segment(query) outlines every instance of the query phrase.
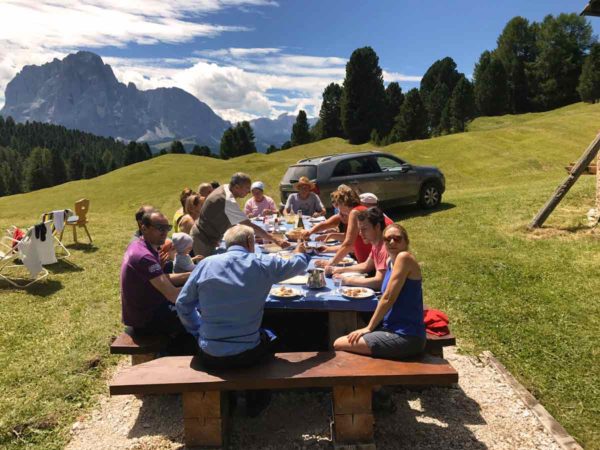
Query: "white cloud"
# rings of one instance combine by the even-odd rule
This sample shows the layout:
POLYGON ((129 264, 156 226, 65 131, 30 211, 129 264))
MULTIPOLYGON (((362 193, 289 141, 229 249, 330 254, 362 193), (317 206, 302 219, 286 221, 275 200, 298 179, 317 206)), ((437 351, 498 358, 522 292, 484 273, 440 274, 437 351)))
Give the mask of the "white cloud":
MULTIPOLYGON (((5 0, 0 2, 0 105, 4 103, 4 87, 25 64, 42 64, 56 57, 61 58, 82 47, 98 48, 100 56, 104 46, 124 47, 131 43, 150 45, 161 42, 175 44, 187 42, 197 37, 214 37, 226 32, 248 31, 244 27, 213 24, 205 20, 209 14, 230 7, 278 6, 275 1, 265 0, 118 0, 5 0)), ((346 59, 335 56, 314 56, 288 53, 285 49, 274 47, 244 48, 232 47, 213 50, 198 50, 188 57, 176 58, 127 58, 103 57, 104 61, 112 66, 117 78, 124 83, 133 82, 140 90, 176 86, 188 91, 206 103, 224 118, 233 121, 244 120, 262 116, 275 117, 282 113, 297 113, 300 108, 306 110, 309 116, 318 116, 322 90, 331 82, 341 83, 345 74, 346 59)), ((421 78, 384 70, 384 80, 415 83, 421 78)))

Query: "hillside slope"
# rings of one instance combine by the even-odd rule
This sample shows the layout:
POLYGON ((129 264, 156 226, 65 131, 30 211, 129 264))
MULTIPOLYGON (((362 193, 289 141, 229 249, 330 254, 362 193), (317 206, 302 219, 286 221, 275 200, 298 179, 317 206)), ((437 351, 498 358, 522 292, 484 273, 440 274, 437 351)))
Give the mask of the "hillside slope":
MULTIPOLYGON (((494 352, 580 442, 590 448, 599 448, 598 422, 599 378, 596 330, 600 327, 600 309, 593 293, 600 290, 600 243, 597 233, 587 232, 581 226, 583 214, 593 205, 594 177, 583 177, 549 221, 549 229, 529 235, 523 229, 566 174, 562 166, 578 158, 600 128, 600 105, 579 104, 546 113, 478 119, 470 125, 471 132, 421 141, 394 144, 383 149, 414 163, 440 166, 448 181, 443 207, 429 215, 411 207, 391 213, 409 229, 413 251, 423 263, 425 302, 448 312, 462 348, 472 352, 488 349, 494 352)), ((184 187, 215 179, 225 183, 234 171, 244 171, 265 182, 268 193, 278 199, 277 185, 287 165, 303 157, 372 148, 368 145, 352 146, 339 139, 330 139, 269 155, 255 154, 225 161, 187 155, 167 155, 120 169, 92 180, 78 181, 31 193, 0 198, 0 226, 33 224, 43 211, 69 207, 81 196, 91 200, 89 229, 94 239, 94 247, 76 246, 69 263, 52 266, 49 281, 37 285, 27 293, 15 291, 0 283, 3 312, 0 330, 0 388, 0 447, 17 448, 30 444, 45 448, 60 448, 67 437, 66 428, 79 411, 93 401, 93 394, 105 390, 101 369, 115 362, 107 354, 107 339, 120 330, 119 267, 123 251, 135 228, 133 213, 140 204, 151 203, 171 215, 178 206, 178 192, 184 187), (21 440, 15 439, 12 430, 19 425, 21 440)), ((67 231, 65 241, 72 242, 67 231)))

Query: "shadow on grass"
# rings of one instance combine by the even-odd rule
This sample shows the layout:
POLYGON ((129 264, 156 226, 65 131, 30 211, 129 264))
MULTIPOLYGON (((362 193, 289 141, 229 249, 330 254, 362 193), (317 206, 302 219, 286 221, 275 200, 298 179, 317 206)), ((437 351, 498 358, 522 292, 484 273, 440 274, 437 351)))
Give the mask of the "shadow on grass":
MULTIPOLYGON (((46 278, 46 279, 37 282, 26 288, 17 288, 13 286, 5 280, 0 280, 0 291, 5 292, 11 291, 24 293, 42 297, 48 296, 62 289, 63 287, 62 283, 59 281, 46 278)), ((16 279, 14 280, 20 283, 27 283, 22 279, 16 279)))
POLYGON ((84 253, 93 253, 99 250, 99 247, 95 246, 94 244, 76 243, 72 243, 70 244, 65 246, 67 249, 72 250, 79 250, 83 252, 84 253))
POLYGON ((49 272, 57 274, 61 273, 80 272, 85 270, 76 264, 72 262, 67 259, 59 259, 57 263, 48 266, 49 272))
POLYGON ((415 217, 422 217, 452 209, 456 207, 456 205, 451 203, 442 202, 437 208, 431 209, 423 209, 415 205, 407 205, 398 207, 391 209, 385 211, 390 218, 396 222, 409 219, 415 217))

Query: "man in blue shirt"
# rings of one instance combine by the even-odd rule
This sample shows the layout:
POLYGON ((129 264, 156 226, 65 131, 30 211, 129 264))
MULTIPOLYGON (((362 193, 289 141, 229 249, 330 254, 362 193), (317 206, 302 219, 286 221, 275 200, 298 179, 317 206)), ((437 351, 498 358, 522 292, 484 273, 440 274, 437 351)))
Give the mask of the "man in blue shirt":
POLYGON ((260 328, 266 299, 272 285, 290 277, 302 274, 306 271, 309 260, 302 242, 298 245, 291 259, 285 260, 276 256, 263 254, 255 254, 254 230, 246 225, 236 225, 225 232, 224 238, 227 249, 225 253, 208 257, 201 261, 194 270, 177 298, 176 306, 179 317, 186 330, 198 340, 200 358, 207 368, 226 368, 241 367, 253 364, 269 352, 271 339, 267 333, 260 328))

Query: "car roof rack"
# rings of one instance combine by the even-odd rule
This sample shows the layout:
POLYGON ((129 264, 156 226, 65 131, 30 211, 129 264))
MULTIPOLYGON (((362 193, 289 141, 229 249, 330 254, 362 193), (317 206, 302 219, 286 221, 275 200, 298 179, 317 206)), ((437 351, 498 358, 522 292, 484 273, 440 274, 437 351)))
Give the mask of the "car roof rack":
POLYGON ((378 150, 363 150, 365 151, 353 152, 348 152, 332 154, 324 155, 310 158, 306 158, 299 160, 296 164, 319 160, 320 161, 328 161, 336 157, 343 157, 351 155, 365 154, 376 153, 383 153, 378 150))

